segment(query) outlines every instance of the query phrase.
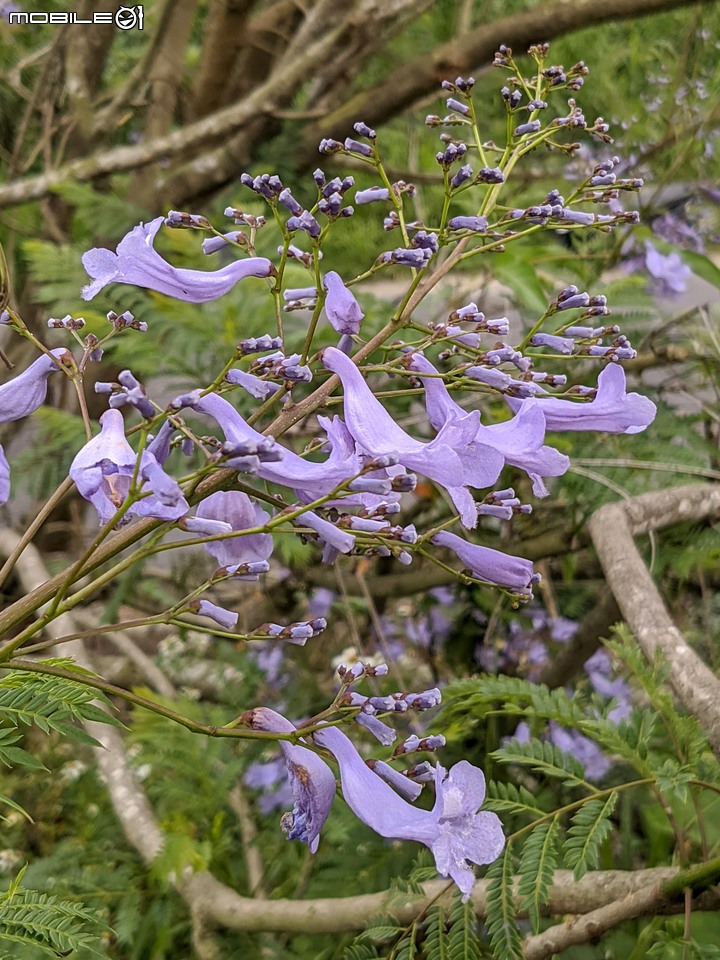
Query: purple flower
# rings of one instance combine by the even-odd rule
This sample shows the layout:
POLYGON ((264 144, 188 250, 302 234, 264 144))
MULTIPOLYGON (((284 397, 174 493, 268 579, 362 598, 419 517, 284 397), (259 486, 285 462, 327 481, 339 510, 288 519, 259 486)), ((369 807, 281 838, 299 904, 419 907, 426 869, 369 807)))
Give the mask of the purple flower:
POLYGON ((199 615, 207 617, 213 620, 225 629, 231 631, 235 629, 237 625, 239 617, 238 613, 228 610, 209 601, 204 599, 200 599, 191 602, 189 608, 193 612, 199 615))
POLYGON ((470 543, 447 531, 441 531, 433 536, 432 541, 435 545, 447 547, 453 551, 477 579, 504 587, 522 594, 527 594, 532 586, 539 578, 533 571, 532 562, 522 558, 507 555, 499 551, 470 543))
POLYGON ((462 760, 448 774, 438 763, 435 775, 436 799, 432 812, 416 808, 401 797, 364 763, 349 738, 335 726, 315 732, 314 739, 333 753, 339 765, 344 798, 358 818, 382 836, 391 839, 413 840, 426 844, 434 855, 438 872, 453 879, 463 893, 463 901, 468 899, 475 883, 475 876, 467 861, 479 864, 491 863, 501 854, 505 841, 499 817, 491 812, 477 812, 485 797, 485 779, 481 770, 462 760))
MULTIPOLYGON (((16 377, 0 386, 0 423, 15 421, 32 413, 44 403, 47 393, 47 380, 50 374, 59 369, 59 364, 72 362, 72 355, 64 347, 51 351, 52 357, 44 354, 35 361, 25 370, 16 377)), ((6 503, 10 494, 10 475, 9 466, 2 447, 0 445, 0 505, 6 503)))
POLYGON ((656 296, 665 297, 672 297, 683 293, 687 287, 687 282, 692 270, 682 261, 680 254, 674 251, 667 255, 663 255, 654 247, 650 241, 645 241, 645 265, 653 280, 652 287, 656 296))
POLYGON ((584 774, 588 779, 598 781, 603 779, 610 769, 611 761, 603 752, 597 743, 575 730, 568 730, 562 727, 554 721, 550 721, 549 728, 549 740, 563 751, 574 756, 582 765, 584 769, 584 774))
POLYGON ((42 355, 20 374, 0 386, 0 423, 18 420, 34 412, 44 403, 47 393, 47 380, 50 374, 56 371, 60 365, 72 363, 72 356, 66 348, 58 348, 50 352, 52 356, 42 355))
MULTIPOLYGON (((212 494, 200 503, 195 515, 203 520, 218 521, 229 524, 232 531, 238 531, 264 525, 271 517, 244 493, 239 491, 220 491, 212 494)), ((258 562, 267 561, 273 552, 272 535, 259 533, 204 543, 206 549, 221 567, 258 562)))
POLYGON ((226 375, 226 380, 231 383, 241 386, 244 390, 257 399, 263 400, 277 392, 280 388, 279 384, 266 380, 264 380, 254 375, 236 368, 231 368, 226 375))
POLYGON ((373 203, 377 200, 387 200, 390 195, 390 192, 387 187, 368 187, 367 190, 358 190, 355 196, 355 202, 359 207, 364 203, 373 203))
POLYGON ((82 290, 83 299, 90 300, 110 283, 119 282, 147 288, 181 300, 196 303, 211 301, 223 296, 239 281, 247 277, 270 277, 275 271, 270 260, 257 257, 236 261, 216 271, 203 271, 173 267, 153 247, 156 234, 164 222, 164 217, 159 217, 147 224, 139 223, 118 244, 116 252, 103 248, 93 248, 82 256, 83 265, 93 281, 82 290))
POLYGON ((345 285, 338 273, 331 271, 324 275, 323 284, 327 292, 325 303, 325 308, 328 320, 335 330, 340 334, 349 335, 357 334, 364 315, 355 297, 345 285))
POLYGON ((474 457, 472 451, 465 453, 467 446, 472 443, 479 424, 479 415, 475 412, 447 422, 432 442, 426 443, 416 440, 403 431, 375 397, 355 364, 339 350, 329 347, 323 353, 323 364, 338 375, 343 382, 345 419, 350 434, 365 452, 374 457, 396 453, 401 464, 411 470, 421 473, 447 489, 464 525, 472 528, 477 522, 477 510, 466 485, 484 487, 494 482, 502 466, 499 458, 493 459, 493 450, 482 451, 480 456, 474 457), (457 452, 464 451, 464 459, 457 452))
MULTIPOLYGON (((473 446, 493 448, 506 462, 526 471, 533 483, 533 491, 536 496, 546 496, 548 492, 543 481, 544 477, 562 476, 570 465, 569 458, 550 446, 544 445, 545 419, 541 414, 543 408, 538 405, 525 405, 515 417, 508 421, 486 426, 479 423, 473 446)), ((468 413, 453 400, 443 380, 437 375, 438 371, 421 353, 414 353, 409 364, 410 369, 427 374, 435 374, 424 378, 426 406, 429 420, 434 429, 439 430, 451 419, 461 419, 468 413)))
MULTIPOLYGON (((305 747, 280 740, 280 746, 284 754, 290 779, 294 803, 293 811, 284 815, 281 824, 289 839, 296 839, 307 843, 311 853, 315 853, 318 847, 320 831, 328 816, 335 794, 335 778, 327 765, 317 754, 305 747)), ((283 716, 268 708, 260 707, 243 714, 243 721, 253 729, 281 733, 292 733, 297 729, 283 716)))
MULTIPOLYGON (((95 506, 101 525, 108 523, 128 496, 136 464, 137 456, 126 439, 122 414, 118 410, 110 409, 100 417, 101 432, 85 444, 73 460, 69 473, 81 495, 95 506)), ((139 516, 154 517, 163 520, 178 520, 189 508, 178 484, 165 473, 153 454, 146 449, 140 455, 138 478, 142 483, 142 493, 151 493, 133 504, 125 517, 139 516)))
POLYGON ((626 383, 625 372, 619 364, 609 363, 598 375, 597 396, 590 402, 577 402, 551 397, 540 400, 533 398, 524 400, 506 396, 507 402, 514 411, 522 410, 525 405, 537 405, 544 415, 548 430, 563 431, 591 430, 612 433, 634 434, 642 431, 655 419, 656 405, 649 399, 636 393, 625 393, 626 383))
MULTIPOLYGON (((284 448, 280 448, 283 455, 279 463, 261 462, 257 472, 262 479, 295 489, 303 499, 310 500, 327 493, 343 481, 360 472, 362 466, 354 450, 354 445, 345 438, 346 432, 337 417, 332 421, 319 418, 329 435, 333 432, 331 455, 322 463, 311 462, 284 448)), ((215 394, 200 396, 189 394, 175 400, 176 406, 191 406, 196 412, 213 417, 221 427, 229 443, 267 443, 267 438, 252 428, 227 400, 215 394)))

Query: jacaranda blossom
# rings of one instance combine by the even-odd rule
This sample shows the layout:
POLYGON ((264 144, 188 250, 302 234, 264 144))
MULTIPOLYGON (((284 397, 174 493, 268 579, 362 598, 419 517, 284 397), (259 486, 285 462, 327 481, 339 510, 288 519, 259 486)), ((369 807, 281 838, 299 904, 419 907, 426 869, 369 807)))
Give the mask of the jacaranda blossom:
POLYGON ((477 522, 477 508, 467 486, 482 488, 490 486, 497 478, 502 467, 502 459, 494 450, 473 444, 479 425, 479 413, 475 411, 460 418, 447 421, 434 439, 426 444, 414 439, 397 424, 373 394, 357 366, 340 350, 328 346, 323 352, 323 364, 339 376, 343 384, 345 422, 356 443, 372 457, 395 454, 403 466, 426 476, 447 490, 465 526, 474 527, 477 522))
MULTIPOLYGON (((278 741, 284 754, 291 785, 294 802, 293 811, 283 816, 281 824, 289 839, 294 839, 306 842, 311 853, 315 853, 319 844, 319 834, 328 816, 336 792, 335 777, 325 762, 314 752, 304 747, 285 741, 278 741)), ((243 722, 255 730, 282 733, 292 733, 297 729, 283 716, 268 708, 260 707, 243 714, 243 722)))
MULTIPOLYGON (((101 525, 108 523, 128 496, 136 462, 136 455, 125 437, 123 416, 118 410, 110 409, 100 417, 101 432, 85 444, 73 460, 69 473, 81 495, 95 506, 101 525)), ((188 511, 188 505, 177 483, 162 468, 152 453, 145 450, 141 455, 138 478, 142 483, 142 493, 150 493, 133 504, 125 517, 139 516, 154 517, 163 520, 177 520, 188 511)))
MULTIPOLYGON (((538 405, 523 405, 518 414, 509 421, 489 425, 479 424, 475 442, 494 449, 507 463, 524 470, 533 482, 533 491, 536 496, 544 496, 548 494, 543 478, 563 475, 570 466, 569 458, 552 447, 544 444, 546 425, 542 407, 538 405)), ((439 431, 449 420, 465 417, 468 413, 453 400, 444 382, 431 362, 422 353, 414 353, 408 363, 409 369, 426 375, 423 380, 428 418, 434 429, 439 431)))
MULTIPOLYGON (((72 354, 66 348, 58 348, 50 352, 52 356, 43 354, 21 373, 0 386, 0 423, 15 421, 31 414, 44 403, 47 393, 47 380, 50 374, 59 369, 59 364, 72 362, 72 354)), ((2 447, 0 444, 0 505, 6 503, 10 494, 10 469, 2 447)))
POLYGON ((448 531, 443 530, 433 536, 432 541, 436 545, 446 547, 452 550, 471 572, 475 578, 524 594, 528 594, 532 585, 538 581, 539 577, 533 573, 532 562, 522 558, 508 555, 494 549, 473 544, 448 531))
POLYGON ((636 393, 626 393, 626 379, 624 370, 618 363, 610 363, 599 373, 596 396, 591 402, 575 401, 552 397, 541 399, 530 398, 524 400, 506 396, 507 403, 516 412, 528 405, 537 405, 544 415, 547 429, 553 431, 595 431, 631 434, 642 432, 655 418, 656 406, 650 399, 636 393))
POLYGON ((323 284, 327 292, 325 303, 325 310, 329 322, 338 333, 345 335, 357 334, 364 315, 358 302, 350 290, 346 287, 338 273, 331 271, 323 277, 323 284))
POLYGON ((93 248, 82 256, 82 263, 93 282, 83 288, 82 297, 89 301, 110 283, 124 283, 147 288, 180 300, 196 303, 211 301, 223 296, 239 281, 248 277, 268 277, 275 271, 270 259, 256 257, 238 260, 216 271, 204 271, 174 267, 155 251, 153 245, 157 233, 164 222, 164 217, 159 217, 149 223, 140 223, 121 240, 115 252, 104 248, 93 248))
MULTIPOLYGON (((218 491, 209 496, 198 505, 195 516, 204 520, 218 521, 229 524, 231 529, 235 531, 261 526, 268 522, 270 516, 244 493, 240 491, 218 491)), ((266 533, 260 533, 203 543, 205 547, 221 567, 265 561, 271 556, 273 549, 272 536, 266 533)))
POLYGON ((436 801, 431 811, 420 809, 405 801, 382 779, 367 766, 348 737, 336 727, 328 727, 314 733, 314 740, 333 754, 339 765, 344 798, 357 817, 381 836, 391 839, 415 840, 428 846, 434 855, 438 872, 453 879, 462 892, 464 901, 470 897, 476 878, 468 862, 480 865, 493 862, 502 852, 505 840, 499 818, 493 812, 477 812, 485 798, 485 779, 481 770, 466 761, 459 762, 448 772, 438 763, 435 774, 436 801))

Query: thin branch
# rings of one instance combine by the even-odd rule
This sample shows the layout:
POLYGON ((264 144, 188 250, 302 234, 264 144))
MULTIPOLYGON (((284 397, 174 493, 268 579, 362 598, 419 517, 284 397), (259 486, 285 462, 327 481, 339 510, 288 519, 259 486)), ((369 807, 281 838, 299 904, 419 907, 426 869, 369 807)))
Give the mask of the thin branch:
POLYGON ((645 494, 617 504, 607 504, 595 512, 588 523, 588 528, 607 581, 616 599, 624 619, 650 663, 660 653, 670 667, 668 682, 676 695, 690 713, 694 714, 705 730, 715 754, 720 757, 720 681, 688 644, 673 622, 661 597, 634 543, 634 536, 681 522, 712 517, 720 513, 720 484, 698 484, 645 494))

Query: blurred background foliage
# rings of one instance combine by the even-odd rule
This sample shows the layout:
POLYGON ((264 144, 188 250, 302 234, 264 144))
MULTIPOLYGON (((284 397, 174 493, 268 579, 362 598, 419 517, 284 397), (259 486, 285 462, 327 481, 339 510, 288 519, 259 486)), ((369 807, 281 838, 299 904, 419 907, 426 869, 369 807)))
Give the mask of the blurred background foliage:
MULTIPOLYGON (((387 689, 448 685, 447 705, 432 726, 448 736, 447 759, 467 758, 504 783, 515 775, 488 757, 515 728, 518 716, 482 710, 464 685, 482 669, 532 677, 538 645, 554 653, 563 621, 581 625, 608 598, 601 571, 583 536, 585 521, 601 503, 674 484, 720 478, 718 398, 720 359, 718 329, 720 210, 719 75, 720 11, 715 3, 674 5, 637 19, 632 1, 625 17, 557 30, 552 4, 536 0, 449 0, 397 5, 398 16, 346 25, 354 4, 237 3, 151 2, 144 4, 145 30, 121 33, 102 27, 12 27, 0 22, 0 237, 9 260, 13 300, 27 324, 54 347, 48 316, 83 315, 91 333, 104 331, 106 310, 131 311, 149 326, 148 334, 115 338, 105 359, 151 383, 159 400, 212 380, 239 339, 273 330, 268 297, 240 285, 215 304, 190 305, 127 286, 112 286, 89 304, 81 302, 82 253, 94 245, 113 246, 133 225, 176 208, 205 214, 221 229, 227 205, 260 215, 264 207, 238 184, 240 171, 278 173, 301 201, 314 195, 311 172, 320 161, 307 147, 310 136, 344 137, 348 124, 333 125, 333 111, 359 106, 352 118, 378 122, 379 142, 391 177, 416 183, 415 214, 431 224, 441 201, 436 134, 424 126, 425 114, 443 111, 437 83, 458 73, 475 73, 485 139, 503 140, 506 124, 491 52, 478 63, 443 61, 427 91, 392 107, 396 72, 494 22, 549 11, 533 41, 553 36, 551 62, 587 62, 591 75, 577 98, 588 118, 601 115, 612 124, 613 147, 585 146, 571 163, 558 153, 531 154, 516 172, 511 203, 523 207, 583 177, 600 158, 617 153, 646 184, 638 198, 643 227, 607 235, 541 234, 479 264, 476 258, 423 307, 423 319, 443 320, 449 309, 474 298, 490 317, 509 311, 516 329, 530 326, 559 289, 571 283, 608 297, 616 321, 639 352, 627 368, 659 407, 653 428, 634 437, 563 434, 557 444, 575 466, 552 485, 551 497, 504 529, 483 520, 482 539, 533 557, 545 578, 532 607, 516 611, 494 593, 409 571, 404 581, 385 561, 339 574, 319 566, 314 551, 281 538, 282 565, 263 594, 242 600, 249 620, 303 618, 310 609, 328 608, 330 627, 319 644, 281 657, 202 635, 150 633, 142 642, 179 689, 181 711, 218 724, 256 703, 275 706, 297 719, 321 709, 332 692, 332 658, 389 655, 397 664, 387 689), (292 45, 310 22, 307 46, 342 24, 335 47, 309 63, 304 77, 258 103, 252 122, 205 137, 148 164, 96 172, 96 158, 120 147, 143 146, 239 103, 303 53, 292 45), (694 271, 674 298, 652 285, 643 257, 646 241, 694 271), (22 203, 2 190, 86 158, 89 167, 22 203), (361 112, 369 89, 382 91, 379 120, 361 112), (213 56, 228 65, 220 79, 209 67, 213 56)), ((4 772, 2 791, 32 813, 32 822, 10 809, 0 827, 0 877, 8 884, 26 862, 25 887, 85 906, 106 931, 91 943, 72 942, 78 960, 101 954, 120 960, 162 960, 194 956, 191 917, 167 876, 191 865, 252 896, 245 856, 250 823, 264 867, 263 894, 272 897, 323 897, 381 890, 410 873, 418 850, 380 839, 337 802, 315 859, 281 834, 282 776, 272 769, 278 750, 203 740, 156 716, 138 711, 125 715, 132 758, 168 840, 150 872, 124 838, 90 760, 74 743, 31 729, 25 746, 47 769, 19 767, 4 772)), ((676 621, 714 669, 719 666, 718 525, 688 522, 646 539, 641 547, 676 621)), ((57 393, 22 433, 3 425, 20 499, 4 520, 18 526, 58 484, 83 433, 76 410, 57 393)), ((630 868, 671 863, 677 842, 658 804, 624 793, 598 852, 600 866, 630 868)), ((573 948, 575 959, 712 956, 720 934, 717 918, 696 915, 691 952, 674 952, 686 932, 672 919, 633 920, 599 945, 573 948)), ((402 955, 383 950, 383 939, 220 932, 220 957, 354 958, 402 955)), ((145 568, 136 580, 116 583, 99 598, 91 614, 104 623, 127 611, 152 613, 177 597, 195 574, 181 558, 177 566, 145 568)), ((394 240, 363 210, 332 233, 323 265, 348 278, 363 272, 394 240)), ((72 500, 48 522, 37 541, 52 566, 63 566, 66 547, 83 539, 83 512, 72 500)), ((717 804, 703 798, 701 810, 679 791, 672 804, 689 843, 717 851, 717 804), (699 822, 710 831, 701 838, 690 833, 699 822)), ((360 289, 367 337, 385 321, 399 286, 393 281, 360 289)), ((179 266, 205 267, 194 231, 163 231, 158 248, 179 266)), ((141 687, 148 682, 100 638, 94 652, 119 682, 141 687)), ((532 786, 551 810, 567 795, 560 781, 537 776, 532 786)), ((327 176, 353 174, 360 189, 375 181, 352 163, 321 158, 327 176)), ((411 390, 393 401, 396 418, 417 428, 418 395, 411 390)), ((411 509, 426 522, 437 522, 444 506, 425 488, 411 509)), ((302 345, 307 314, 291 313, 286 320, 288 353, 302 345)), ((47 947, 17 942, 8 955, 19 960, 48 956, 47 947)), ((433 956, 437 927, 419 931, 417 956, 433 956)), ((672 735, 655 732, 653 744, 663 761, 672 754, 672 735)), ((612 662, 621 675, 633 676, 632 657, 617 648, 612 662)), ((313 420, 291 435, 299 449, 318 432, 313 420)), ((22 369, 25 346, 3 339, 0 345, 22 369)), ((271 229, 259 233, 258 254, 275 255, 271 229)), ((564 681, 583 692, 589 683, 581 667, 564 681)), ((610 604, 598 637, 608 637, 618 614, 610 604)), ((636 705, 646 705, 647 684, 632 680, 636 705)), ((483 937, 471 948, 461 955, 492 956, 483 937)), ((509 470, 507 478, 527 501, 526 481, 509 470)), ((426 878, 428 861, 421 855, 411 882, 426 878)), ((301 287, 307 277, 299 266, 287 279, 301 287)), ((64 4, 49 2, 23 9, 63 10, 64 4)))

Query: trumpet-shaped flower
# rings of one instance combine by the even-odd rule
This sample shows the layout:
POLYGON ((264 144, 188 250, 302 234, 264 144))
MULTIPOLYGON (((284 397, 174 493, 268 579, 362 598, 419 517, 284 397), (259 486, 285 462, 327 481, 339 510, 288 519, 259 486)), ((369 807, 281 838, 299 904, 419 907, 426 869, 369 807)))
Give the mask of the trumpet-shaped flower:
POLYGON ((334 755, 339 765, 344 798, 358 818, 382 836, 391 839, 415 840, 428 846, 434 855, 438 872, 453 879, 462 892, 464 901, 468 899, 475 883, 475 876, 468 863, 489 864, 500 856, 506 841, 499 818, 492 812, 477 812, 485 797, 485 779, 481 770, 466 761, 459 762, 448 773, 438 763, 435 774, 436 801, 431 811, 417 808, 403 799, 382 779, 367 766, 348 737, 336 727, 328 727, 314 733, 314 739, 334 755))
POLYGON ((372 457, 396 454, 403 466, 426 476, 447 490, 466 527, 474 527, 477 522, 477 508, 467 486, 485 488, 496 481, 503 464, 502 458, 491 448, 473 443, 479 427, 479 415, 477 411, 446 421, 435 438, 427 444, 416 440, 399 427, 373 394, 356 365, 340 350, 330 347, 323 352, 323 364, 339 376, 343 384, 345 419, 348 428, 358 445, 372 457))
POLYGON ((578 402, 551 397, 542 400, 533 398, 524 400, 506 396, 507 402, 514 411, 522 410, 527 405, 537 406, 543 412, 548 430, 565 431, 596 431, 631 434, 642 432, 655 418, 656 406, 650 399, 636 393, 626 393, 626 379, 624 370, 618 363, 609 363, 598 375, 597 396, 590 402, 578 402))
MULTIPOLYGON (((238 531, 264 525, 271 517, 242 491, 219 491, 212 494, 200 503, 196 511, 196 517, 209 521, 223 522, 229 525, 232 531, 238 531)), ((266 532, 214 541, 204 543, 206 549, 222 567, 268 560, 273 550, 272 536, 266 532)))
POLYGON ((453 551, 477 579, 513 590, 526 595, 539 578, 533 571, 532 562, 525 559, 508 555, 493 549, 473 544, 447 531, 441 531, 433 536, 432 541, 435 545, 447 547, 453 551))
MULTIPOLYGON (((509 421, 490 425, 479 424, 474 443, 493 448, 507 463, 524 470, 531 478, 535 496, 546 496, 548 492, 542 478, 564 475, 570 464, 569 458, 544 443, 546 425, 542 407, 538 404, 523 405, 519 413, 509 421)), ((414 353, 408 363, 409 369, 427 375, 423 380, 428 417, 434 429, 439 430, 450 420, 465 417, 467 413, 452 398, 444 382, 431 362, 420 353, 414 353)))
MULTIPOLYGON (((289 839, 296 839, 307 843, 311 853, 315 853, 319 844, 319 834, 329 814, 335 793, 335 778, 328 766, 317 754, 305 747, 285 741, 279 741, 284 755, 290 780, 294 802, 293 810, 282 817, 282 825, 289 839)), ((295 731, 294 725, 283 716, 268 708, 260 707, 243 714, 243 722, 256 730, 280 733, 291 733, 295 731)))
MULTIPOLYGON (((73 460, 69 473, 81 495, 95 506, 101 525, 108 523, 129 494, 137 458, 125 436, 123 416, 118 410, 110 409, 100 417, 101 432, 85 444, 73 460)), ((125 517, 138 516, 153 517, 164 520, 177 520, 188 511, 188 505, 177 483, 165 473, 153 454, 146 450, 141 453, 137 479, 142 482, 142 493, 150 492, 131 506, 125 517)))
MULTIPOLYGON (((35 361, 25 370, 16 377, 0 386, 0 423, 18 420, 34 412, 44 403, 47 393, 47 380, 50 374, 59 369, 59 364, 72 362, 72 355, 64 347, 51 351, 52 356, 44 354, 35 361)), ((0 445, 0 505, 6 503, 10 494, 10 469, 2 447, 0 445)))
POLYGON ((52 356, 43 354, 20 374, 0 386, 0 423, 18 420, 34 412, 44 403, 47 393, 47 378, 58 369, 60 364, 72 362, 72 356, 66 348, 58 348, 50 352, 52 356))
POLYGON ((216 271, 204 271, 174 267, 155 251, 153 244, 157 233, 164 222, 164 217, 159 217, 149 223, 139 223, 119 242, 116 252, 103 248, 93 248, 82 256, 82 263, 93 282, 83 288, 82 297, 89 301, 110 283, 124 283, 147 288, 181 300, 196 303, 211 301, 223 296, 239 281, 247 277, 270 277, 275 270, 269 259, 256 257, 238 260, 216 271))

